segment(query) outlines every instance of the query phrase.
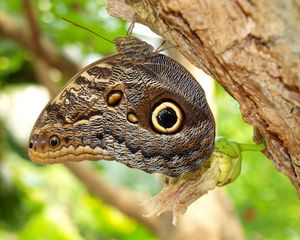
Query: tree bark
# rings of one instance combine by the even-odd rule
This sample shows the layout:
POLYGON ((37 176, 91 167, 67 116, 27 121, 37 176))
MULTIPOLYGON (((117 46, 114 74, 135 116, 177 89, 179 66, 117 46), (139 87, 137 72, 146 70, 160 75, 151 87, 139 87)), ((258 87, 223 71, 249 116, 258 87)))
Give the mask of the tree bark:
POLYGON ((266 142, 267 148, 264 152, 266 156, 272 160, 277 169, 287 175, 300 195, 300 131, 299 127, 300 117, 300 56, 300 46, 297 41, 300 37, 300 0, 234 0, 192 0, 188 1, 180 0, 131 0, 115 1, 111 0, 108 4, 109 14, 144 24, 163 37, 171 44, 176 45, 189 61, 213 77, 239 102, 242 115, 245 121, 255 128, 255 142, 266 142))

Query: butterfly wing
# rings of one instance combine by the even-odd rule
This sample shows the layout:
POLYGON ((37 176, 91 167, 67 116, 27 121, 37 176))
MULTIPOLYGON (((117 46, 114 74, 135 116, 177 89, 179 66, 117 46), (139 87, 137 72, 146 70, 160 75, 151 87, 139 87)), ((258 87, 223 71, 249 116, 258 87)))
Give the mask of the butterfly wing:
MULTIPOLYGON (((144 170, 148 172, 159 172, 169 176, 177 176, 182 173, 196 170, 211 154, 214 148, 215 128, 214 118, 209 107, 203 90, 199 84, 188 71, 174 60, 164 55, 158 54, 149 58, 142 64, 138 65, 126 75, 131 77, 124 79, 124 83, 128 92, 126 94, 129 106, 133 106, 140 123, 134 127, 137 134, 128 135, 127 144, 127 152, 135 152, 138 148, 142 155, 144 170), (153 122, 153 113, 159 108, 167 103, 171 103, 170 108, 177 108, 181 113, 181 122, 174 131, 162 131, 157 128, 158 122, 153 122), (136 147, 131 150, 132 145, 136 147)), ((130 163, 134 166, 134 162, 130 163)))
POLYGON ((104 113, 106 106, 104 96, 107 90, 113 83, 111 78, 114 61, 118 59, 118 55, 115 55, 95 62, 86 67, 72 78, 67 84, 48 104, 41 113, 34 126, 30 137, 29 148, 29 156, 34 162, 41 163, 51 163, 69 161, 104 159, 114 159, 113 154, 108 152, 103 146, 102 139, 106 121, 104 113), (54 140, 51 145, 53 139, 58 139, 57 144, 54 140))
POLYGON ((170 176, 176 176, 181 173, 195 170, 209 157, 213 149, 215 130, 215 123, 201 87, 185 68, 170 58, 158 53, 144 54, 136 49, 130 49, 126 48, 127 52, 120 53, 96 62, 88 66, 70 80, 66 86, 48 104, 39 117, 33 129, 29 143, 29 156, 36 163, 49 163, 86 160, 114 159, 127 165, 150 173, 157 172, 170 176))

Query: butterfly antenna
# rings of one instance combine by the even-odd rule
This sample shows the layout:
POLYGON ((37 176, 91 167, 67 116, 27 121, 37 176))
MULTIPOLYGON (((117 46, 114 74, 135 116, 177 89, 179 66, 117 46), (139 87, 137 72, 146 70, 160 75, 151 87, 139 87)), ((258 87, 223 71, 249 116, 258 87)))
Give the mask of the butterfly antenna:
POLYGON ((132 21, 127 31, 127 36, 131 36, 134 28, 134 26, 136 22, 136 17, 137 17, 135 13, 132 18, 132 21))
POLYGON ((163 40, 159 46, 155 51, 158 52, 162 50, 160 50, 162 47, 166 42, 166 40, 163 40))
POLYGON ((134 25, 136 23, 132 22, 129 27, 127 32, 127 36, 131 36, 133 31, 134 25))
POLYGON ((104 37, 100 35, 94 31, 90 29, 88 29, 88 28, 78 24, 68 19, 64 18, 63 18, 64 20, 76 26, 77 27, 84 29, 91 33, 92 33, 101 38, 113 44, 115 43, 111 40, 104 37))

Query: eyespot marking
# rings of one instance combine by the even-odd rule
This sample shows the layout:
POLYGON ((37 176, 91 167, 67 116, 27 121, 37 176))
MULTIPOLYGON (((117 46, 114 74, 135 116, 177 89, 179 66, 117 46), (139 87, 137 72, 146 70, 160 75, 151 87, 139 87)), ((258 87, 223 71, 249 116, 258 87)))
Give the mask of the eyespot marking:
POLYGON ((122 95, 123 95, 122 91, 118 90, 113 90, 109 92, 107 96, 107 102, 108 106, 115 107, 120 104, 120 103, 122 99, 122 95))
POLYGON ((151 120, 152 125, 155 131, 162 133, 169 134, 176 133, 180 128, 182 124, 183 120, 183 114, 181 110, 175 103, 171 102, 165 101, 156 106, 152 113, 151 120))
POLYGON ((53 148, 57 147, 58 146, 60 142, 59 138, 55 135, 54 135, 50 137, 49 140, 49 146, 53 148))
POLYGON ((130 112, 127 114, 127 120, 132 123, 134 123, 134 124, 138 122, 137 116, 134 114, 136 113, 130 112))

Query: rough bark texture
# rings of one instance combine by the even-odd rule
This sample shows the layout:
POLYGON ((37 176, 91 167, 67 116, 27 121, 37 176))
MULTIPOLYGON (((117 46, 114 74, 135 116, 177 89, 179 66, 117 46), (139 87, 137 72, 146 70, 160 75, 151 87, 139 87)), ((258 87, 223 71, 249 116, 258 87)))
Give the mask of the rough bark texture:
POLYGON ((264 153, 273 161, 278 170, 286 174, 294 185, 298 193, 300 193, 300 131, 299 127, 300 117, 300 46, 298 42, 300 38, 300 0, 234 0, 189 0, 132 0, 114 1, 110 0, 108 4, 108 9, 111 14, 131 21, 134 15, 134 21, 142 23, 148 26, 155 32, 162 36, 171 44, 177 45, 179 49, 189 61, 213 77, 239 102, 242 115, 245 121, 255 127, 255 141, 260 142, 266 142, 267 148, 264 153), (119 11, 124 8, 127 11, 119 11))

